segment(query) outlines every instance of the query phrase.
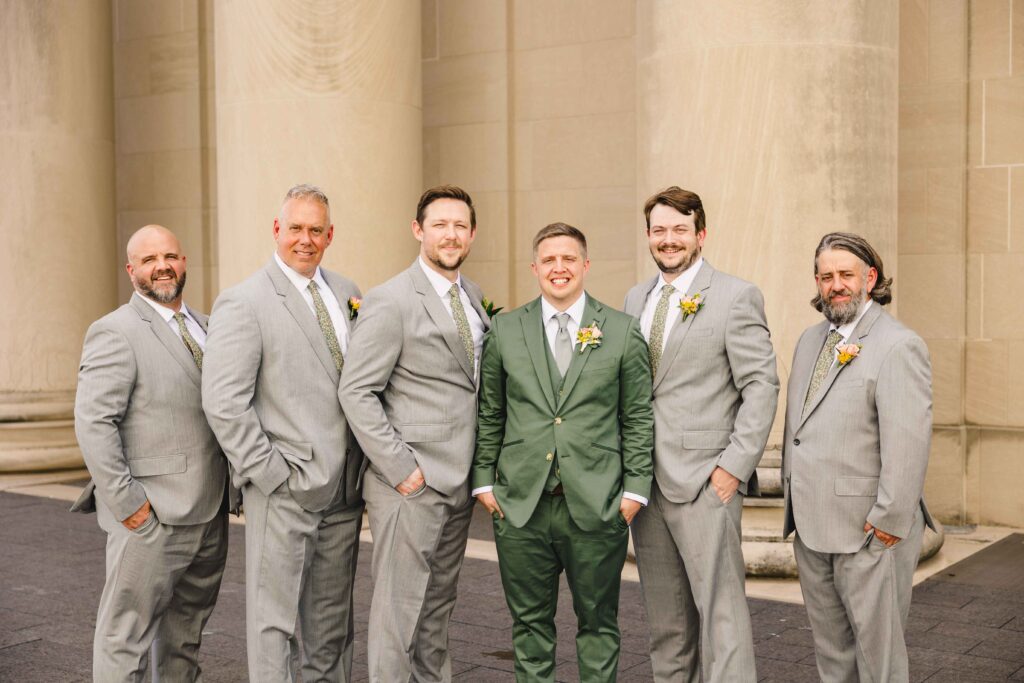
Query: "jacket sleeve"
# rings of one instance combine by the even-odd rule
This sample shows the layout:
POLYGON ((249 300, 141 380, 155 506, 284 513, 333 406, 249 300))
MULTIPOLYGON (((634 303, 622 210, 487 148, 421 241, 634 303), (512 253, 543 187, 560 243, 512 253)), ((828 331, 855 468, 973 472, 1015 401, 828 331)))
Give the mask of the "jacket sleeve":
POLYGON ((630 319, 626 336, 623 359, 620 365, 619 390, 621 444, 623 464, 623 490, 649 499, 653 474, 653 447, 654 422, 652 406, 652 379, 647 346, 636 319, 630 319))
POLYGON ((94 323, 88 331, 85 339, 79 373, 75 405, 75 430, 78 443, 95 485, 95 493, 119 521, 128 518, 147 501, 147 495, 141 483, 132 478, 121 438, 119 427, 127 412, 136 380, 137 368, 134 352, 123 334, 100 323, 94 323))
POLYGON ((242 479, 252 482, 267 496, 288 479, 291 470, 282 454, 275 448, 264 431, 253 404, 257 380, 264 357, 259 323, 250 305, 236 292, 227 292, 218 299, 211 314, 202 373, 202 400, 207 419, 235 473, 242 479))
POLYGON ((881 467, 876 502, 866 520, 883 531, 904 539, 909 534, 922 496, 929 454, 932 424, 931 368, 927 349, 923 340, 915 336, 896 345, 883 363, 877 382, 875 400, 878 420, 881 467))
POLYGON ((484 338, 481 356, 478 416, 476 448, 471 473, 471 490, 494 485, 495 481, 497 464, 504 436, 506 420, 506 378, 501 353, 498 318, 494 319, 491 329, 484 338))
POLYGON ((776 412, 780 387, 777 373, 776 360, 765 315, 763 296, 755 286, 746 286, 733 302, 727 319, 725 346, 734 384, 741 396, 741 402, 735 418, 729 444, 720 456, 718 465, 743 482, 748 482, 763 454, 776 412))

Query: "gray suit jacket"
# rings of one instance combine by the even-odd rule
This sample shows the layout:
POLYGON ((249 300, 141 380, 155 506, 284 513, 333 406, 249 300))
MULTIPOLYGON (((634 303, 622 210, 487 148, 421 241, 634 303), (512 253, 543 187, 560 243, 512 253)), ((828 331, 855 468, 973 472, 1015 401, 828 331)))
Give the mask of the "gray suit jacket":
MULTIPOLYGON (((428 486, 448 496, 466 486, 475 446, 477 403, 476 378, 452 318, 416 261, 410 268, 366 294, 351 342, 339 394, 353 430, 370 462, 393 488, 403 481, 419 466, 428 486)), ((482 294, 478 286, 463 276, 462 284, 486 329, 490 320, 481 304, 482 294)))
MULTIPOLYGON (((655 421, 655 479, 662 493, 673 502, 689 502, 696 498, 717 465, 740 479, 740 492, 754 496, 758 491, 755 469, 762 456, 776 411, 779 388, 775 357, 766 320, 762 293, 755 285, 714 269, 706 259, 685 296, 703 293, 704 308, 673 325, 653 382, 653 405, 655 421)), ((631 288, 625 300, 624 312, 640 318, 648 295, 657 283, 657 277, 631 288)))
POLYGON ((830 327, 826 320, 805 330, 796 347, 789 381, 783 459, 783 477, 785 496, 784 538, 796 529, 805 546, 822 553, 855 553, 868 541, 863 530, 865 520, 885 532, 904 538, 909 535, 918 507, 922 509, 927 524, 935 528, 922 498, 932 430, 931 371, 927 347, 921 338, 874 303, 860 320, 847 342, 863 345, 859 355, 845 365, 834 364, 805 415, 801 415, 813 369, 830 327))
MULTIPOLYGON (((339 375, 316 317, 304 299, 272 258, 266 267, 219 296, 212 312, 204 364, 202 394, 205 413, 227 456, 237 485, 254 484, 267 496, 287 480, 292 497, 306 510, 317 511, 327 508, 341 493, 352 506, 360 502, 359 484, 360 450, 350 435, 337 395, 339 375), (345 491, 338 491, 343 478, 345 491)), ((321 268, 322 275, 344 311, 349 298, 360 294, 354 282, 321 268)))
MULTIPOLYGON (((186 346, 161 317, 136 293, 129 302, 92 324, 86 334, 79 373, 75 412, 76 435, 92 480, 71 510, 88 511, 95 509, 93 495, 100 500, 100 524, 106 528, 129 517, 148 500, 158 520, 170 525, 188 525, 208 522, 218 513, 226 491, 227 464, 201 409, 200 372, 186 346)), ((189 308, 189 313, 205 328, 207 317, 189 308)))

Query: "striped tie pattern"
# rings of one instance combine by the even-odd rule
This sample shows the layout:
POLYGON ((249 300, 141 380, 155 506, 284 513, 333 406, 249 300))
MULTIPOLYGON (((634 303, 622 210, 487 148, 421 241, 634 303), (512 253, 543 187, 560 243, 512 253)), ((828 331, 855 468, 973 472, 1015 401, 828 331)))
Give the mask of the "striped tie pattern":
POLYGON ((316 281, 310 280, 308 287, 313 303, 318 323, 325 338, 336 368, 340 373, 344 362, 342 352, 329 314, 319 292, 319 288, 316 281))

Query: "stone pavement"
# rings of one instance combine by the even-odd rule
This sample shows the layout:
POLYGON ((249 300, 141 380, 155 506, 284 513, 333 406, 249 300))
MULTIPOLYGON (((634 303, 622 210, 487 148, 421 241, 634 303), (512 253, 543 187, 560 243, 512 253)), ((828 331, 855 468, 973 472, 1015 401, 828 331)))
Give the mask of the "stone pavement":
MULTIPOLYGON (((89 681, 91 666, 91 637, 103 578, 104 536, 92 516, 65 513, 67 502, 10 493, 0 495, 0 681, 35 682, 89 681)), ((1024 536, 1017 533, 926 580, 915 589, 908 634, 913 682, 1024 680, 1024 536)), ((511 621, 504 603, 495 562, 468 558, 461 576, 459 598, 450 632, 456 681, 513 681, 510 642, 511 621)), ((811 635, 802 605, 750 599, 759 681, 816 681, 811 635)), ((201 658, 206 682, 245 681, 243 528, 231 524, 230 553, 220 598, 204 638, 201 658)), ((627 683, 652 680, 647 650, 647 632, 637 583, 623 582, 619 622, 623 633, 619 680, 627 683)), ((357 629, 355 681, 366 680, 366 629, 371 588, 369 565, 372 545, 361 545, 356 593, 357 629)), ((573 618, 570 598, 564 583, 558 610, 559 640, 557 678, 561 681, 577 681, 573 644, 573 618)), ((474 520, 473 538, 490 538, 489 520, 484 514, 474 520)))

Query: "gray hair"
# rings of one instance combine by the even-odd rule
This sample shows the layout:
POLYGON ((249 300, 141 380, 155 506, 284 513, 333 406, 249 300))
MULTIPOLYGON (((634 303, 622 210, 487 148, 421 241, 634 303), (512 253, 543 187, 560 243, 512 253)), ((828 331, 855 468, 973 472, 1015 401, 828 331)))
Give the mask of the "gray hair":
MULTIPOLYGON (((833 232, 823 236, 814 254, 814 273, 818 274, 817 261, 818 257, 826 250, 840 250, 849 252, 858 258, 864 265, 865 279, 868 268, 875 268, 877 273, 877 279, 874 287, 868 296, 880 305, 885 305, 891 302, 893 279, 885 276, 882 259, 876 250, 861 236, 853 233, 839 232, 833 232)), ((819 293, 811 300, 811 304, 819 313, 823 311, 824 303, 819 293)))
POLYGON ((306 199, 314 201, 323 205, 324 207, 329 209, 329 202, 325 193, 318 187, 314 185, 304 183, 293 186, 288 190, 284 199, 284 203, 292 199, 306 199))

